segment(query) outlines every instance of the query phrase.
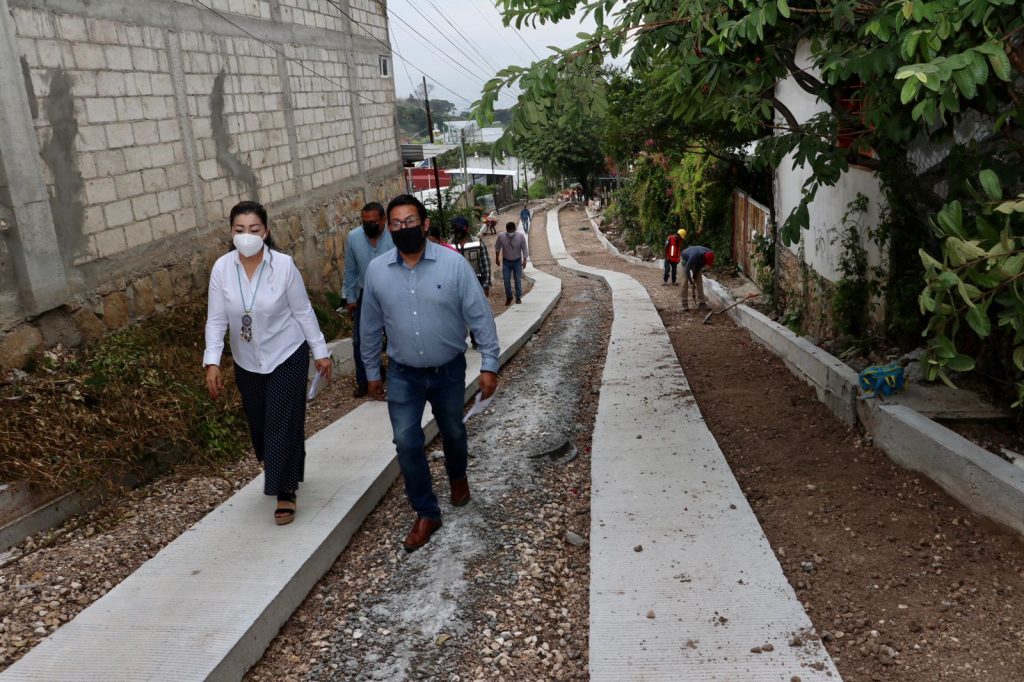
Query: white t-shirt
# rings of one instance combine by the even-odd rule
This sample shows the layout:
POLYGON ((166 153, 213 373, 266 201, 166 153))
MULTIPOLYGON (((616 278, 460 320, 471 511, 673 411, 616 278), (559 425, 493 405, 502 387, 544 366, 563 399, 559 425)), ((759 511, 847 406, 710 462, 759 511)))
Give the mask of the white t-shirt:
POLYGON ((218 258, 212 269, 208 293, 208 313, 205 331, 206 346, 203 363, 219 365, 223 351, 225 331, 229 330, 233 361, 248 371, 264 374, 270 373, 293 354, 303 341, 307 341, 315 359, 327 358, 329 354, 323 334, 320 330, 300 273, 290 256, 264 247, 263 261, 250 281, 247 276, 235 249, 218 258), (250 306, 252 340, 242 340, 243 297, 245 305, 250 306))

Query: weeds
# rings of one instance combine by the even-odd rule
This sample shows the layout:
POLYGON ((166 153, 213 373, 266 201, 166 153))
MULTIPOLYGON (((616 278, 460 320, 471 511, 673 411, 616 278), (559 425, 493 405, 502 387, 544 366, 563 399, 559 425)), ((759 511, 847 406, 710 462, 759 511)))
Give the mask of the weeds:
POLYGON ((176 460, 208 466, 237 459, 249 446, 239 397, 234 386, 231 362, 224 362, 225 398, 215 403, 206 394, 201 370, 204 306, 197 302, 115 333, 86 351, 51 350, 38 354, 32 370, 24 377, 0 385, 0 399, 4 405, 4 418, 0 424, 0 477, 6 481, 22 481, 62 491, 115 487, 130 479, 148 476, 176 460))

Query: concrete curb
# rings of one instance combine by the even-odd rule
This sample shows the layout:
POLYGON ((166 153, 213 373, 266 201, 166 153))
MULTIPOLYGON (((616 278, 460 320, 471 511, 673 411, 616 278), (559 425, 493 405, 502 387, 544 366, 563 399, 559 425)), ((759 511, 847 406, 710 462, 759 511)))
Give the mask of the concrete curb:
POLYGON ((950 495, 972 510, 1011 528, 1024 536, 1024 471, 909 407, 870 400, 861 402, 860 416, 867 432, 871 434, 875 444, 899 465, 926 475, 950 495))
MULTIPOLYGON (((117 586, 2 673, 3 679, 45 682, 167 680, 238 680, 262 655, 268 644, 347 544, 352 535, 399 475, 386 403, 367 402, 307 440, 306 482, 301 489, 297 521, 281 528, 272 523, 272 503, 262 495, 262 476, 257 478, 193 526, 117 586)), ((503 365, 532 335, 555 306, 561 294, 561 281, 530 267, 526 270, 534 285, 521 303, 497 317, 503 365)), ((467 399, 476 391, 480 364, 479 354, 467 354, 467 399)), ((423 423, 428 440, 438 433, 428 406, 423 423)))
MULTIPOLYGON (((794 375, 814 388, 818 397, 843 423, 852 428, 861 424, 877 446, 899 465, 920 472, 935 482, 952 497, 973 511, 1024 534, 1024 472, 996 455, 974 444, 946 427, 910 408, 873 400, 860 400, 857 373, 840 360, 749 306, 741 304, 726 313, 739 325, 746 329, 753 339, 779 356, 794 375)), ((705 294, 721 309, 735 301, 719 282, 705 277, 705 294)), ((621 255, 600 231, 588 212, 594 232, 609 251, 632 262, 639 259, 621 255)))
POLYGON ((592 441, 590 632, 590 672, 592 680, 778 680, 798 676, 805 680, 840 679, 829 654, 820 643, 804 636, 805 647, 788 646, 793 633, 811 633, 813 626, 788 581, 692 395, 660 316, 644 286, 626 274, 583 266, 567 253, 559 230, 557 209, 548 212, 547 231, 552 255, 560 266, 602 281, 612 290, 614 317, 592 441), (766 652, 753 654, 752 647, 773 644, 766 652))
MULTIPOLYGON (((0 552, 5 552, 36 533, 48 530, 60 525, 73 516, 93 508, 100 502, 95 498, 89 498, 82 494, 70 492, 34 508, 0 528, 0 552)), ((27 495, 21 498, 26 504, 30 504, 31 497, 27 495)))

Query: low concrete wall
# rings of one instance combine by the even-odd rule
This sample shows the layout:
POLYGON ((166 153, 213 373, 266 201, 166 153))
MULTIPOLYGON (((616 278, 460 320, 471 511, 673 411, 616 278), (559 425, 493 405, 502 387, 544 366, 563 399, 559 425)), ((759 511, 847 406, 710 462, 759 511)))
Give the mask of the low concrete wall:
MULTIPOLYGON (((754 309, 745 305, 738 305, 727 313, 738 325, 746 329, 753 339, 778 355, 784 362, 793 374, 814 388, 818 398, 846 425, 852 427, 857 424, 857 374, 840 360, 754 309)), ((734 302, 722 284, 705 277, 705 294, 720 309, 734 302)))
POLYGON ((934 481, 950 495, 972 510, 1009 527, 1024 535, 1024 471, 910 408, 873 401, 861 401, 860 416, 867 432, 872 435, 875 445, 882 449, 893 461, 909 469, 921 472, 934 481))

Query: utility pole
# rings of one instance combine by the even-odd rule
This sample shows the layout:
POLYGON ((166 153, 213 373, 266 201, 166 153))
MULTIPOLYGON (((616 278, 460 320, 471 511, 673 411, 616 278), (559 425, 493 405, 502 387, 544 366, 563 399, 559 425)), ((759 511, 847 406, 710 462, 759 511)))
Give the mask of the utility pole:
POLYGON ((471 188, 468 171, 468 167, 465 146, 465 130, 463 127, 460 131, 461 148, 464 184, 464 195, 466 199, 466 207, 467 209, 471 208, 470 192, 471 188))
POLYGON ((523 177, 524 183, 523 185, 525 193, 525 199, 528 204, 529 200, 529 191, 528 172, 527 165, 524 161, 523 166, 523 177))
MULTIPOLYGON (((438 208, 438 212, 439 218, 443 226, 445 222, 444 217, 444 208, 437 164, 437 158, 435 155, 430 161, 433 171, 438 208)), ((424 75, 423 82, 425 107, 429 133, 429 139, 431 144, 435 143, 434 131, 429 100, 429 93, 427 87, 426 78, 424 75)))

